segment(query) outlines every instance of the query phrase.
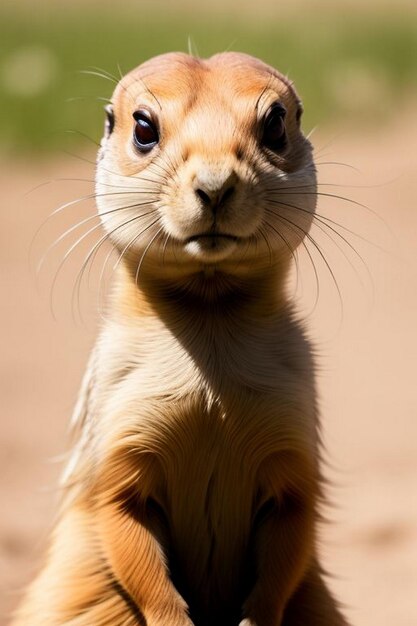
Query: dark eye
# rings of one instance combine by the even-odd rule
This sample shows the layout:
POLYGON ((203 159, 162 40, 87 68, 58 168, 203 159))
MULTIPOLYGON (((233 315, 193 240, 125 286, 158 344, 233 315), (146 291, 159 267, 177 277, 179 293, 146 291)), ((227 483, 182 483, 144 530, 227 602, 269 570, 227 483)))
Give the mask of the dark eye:
POLYGON ((106 117, 105 126, 105 135, 106 137, 110 136, 113 131, 115 123, 115 119, 112 105, 110 104, 105 106, 106 117))
POLYGON ((284 119, 286 114, 285 108, 281 104, 277 103, 270 108, 265 119, 264 124, 262 138, 262 145, 274 151, 282 150, 286 144, 286 136, 284 119))
POLYGON ((136 111, 133 115, 135 122, 133 137, 135 145, 141 152, 148 152, 158 143, 159 139, 158 131, 156 126, 150 118, 148 113, 145 111, 136 111))

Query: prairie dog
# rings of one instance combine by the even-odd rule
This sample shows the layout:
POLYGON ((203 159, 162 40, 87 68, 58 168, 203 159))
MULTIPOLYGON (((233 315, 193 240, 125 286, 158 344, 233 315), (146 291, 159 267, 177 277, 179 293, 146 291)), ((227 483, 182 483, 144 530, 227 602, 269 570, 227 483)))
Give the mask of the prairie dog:
POLYGON ((310 228, 316 205, 316 176, 311 146, 300 130, 301 103, 290 80, 259 60, 239 53, 223 53, 205 60, 174 52, 143 63, 120 81, 113 95, 97 165, 97 204, 103 226, 121 257, 107 317, 90 360, 74 417, 81 435, 64 479, 67 491, 45 567, 32 586, 14 622, 15 626, 238 626, 346 626, 345 622, 323 580, 316 554, 316 517, 321 491, 318 426, 313 360, 308 342, 286 293, 286 280, 294 252, 310 228))

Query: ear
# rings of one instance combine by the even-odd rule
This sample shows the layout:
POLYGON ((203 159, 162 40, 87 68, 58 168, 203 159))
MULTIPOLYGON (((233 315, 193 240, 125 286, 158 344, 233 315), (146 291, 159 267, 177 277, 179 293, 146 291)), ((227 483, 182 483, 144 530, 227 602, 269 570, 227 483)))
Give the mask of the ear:
POLYGON ((109 104, 104 107, 106 115, 106 117, 104 129, 104 134, 105 138, 108 138, 112 133, 114 128, 115 122, 114 112, 112 104, 109 104))
POLYGON ((296 116, 297 123, 300 125, 301 118, 303 113, 303 106, 301 101, 298 101, 297 105, 296 116))

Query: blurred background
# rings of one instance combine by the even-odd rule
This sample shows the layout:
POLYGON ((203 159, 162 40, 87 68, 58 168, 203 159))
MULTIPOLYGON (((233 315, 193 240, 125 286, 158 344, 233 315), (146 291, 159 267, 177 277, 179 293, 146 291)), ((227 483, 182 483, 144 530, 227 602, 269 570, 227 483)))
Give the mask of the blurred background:
POLYGON ((90 0, 14 0, 3 0, 0 10, 0 282, 1 295, 0 564, 0 626, 6 626, 26 584, 39 568, 59 496, 56 484, 70 441, 67 425, 88 354, 100 323, 99 306, 107 284, 99 279, 109 250, 103 248, 80 275, 87 254, 101 235, 94 218, 94 160, 103 125, 103 107, 120 75, 151 56, 171 50, 191 51, 204 57, 229 48, 261 57, 293 79, 306 108, 302 126, 315 145, 320 184, 319 216, 306 249, 301 250, 291 289, 304 315, 318 354, 318 377, 325 446, 325 475, 329 477, 327 523, 322 527, 320 547, 332 586, 353 626, 411 626, 417 624, 417 400, 415 377, 417 362, 417 262, 415 253, 417 232, 417 7, 415 1, 345 0, 340 2, 297 0, 279 4, 271 0, 194 3, 186 0, 125 0, 119 3, 90 0), (43 227, 49 214, 63 206, 43 227))

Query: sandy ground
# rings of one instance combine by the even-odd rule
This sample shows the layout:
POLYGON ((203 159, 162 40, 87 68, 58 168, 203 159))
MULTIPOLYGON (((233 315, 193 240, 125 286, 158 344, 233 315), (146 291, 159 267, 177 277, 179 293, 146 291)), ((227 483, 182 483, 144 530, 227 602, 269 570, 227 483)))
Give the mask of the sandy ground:
MULTIPOLYGON (((320 279, 320 292, 317 306, 307 320, 319 354, 319 382, 326 449, 326 474, 330 477, 328 523, 322 530, 322 556, 332 575, 331 583, 354 626, 411 626, 417 624, 417 418, 417 396, 415 384, 417 346, 416 319, 417 307, 415 238, 417 234, 417 125, 409 117, 379 134, 314 135, 323 193, 341 194, 369 206, 370 210, 322 195, 319 211, 372 243, 335 226, 365 260, 367 270, 354 252, 333 232, 315 231, 334 272, 341 291, 342 308, 330 275, 317 253, 315 258, 320 279), (356 170, 335 163, 351 164, 356 170)), ((8 615, 18 601, 23 585, 32 578, 41 560, 58 495, 55 485, 61 465, 51 461, 69 447, 66 426, 95 331, 94 311, 95 291, 84 291, 81 300, 87 323, 76 326, 70 315, 70 294, 83 254, 70 256, 67 270, 58 278, 55 293, 56 322, 51 316, 49 302, 50 283, 62 250, 47 262, 39 295, 27 260, 30 243, 39 224, 58 205, 91 191, 91 183, 60 181, 39 188, 24 197, 25 192, 46 181, 63 177, 92 179, 93 166, 75 159, 40 163, 2 164, 0 186, 3 198, 0 216, 1 343, 0 522, 0 626, 8 624, 8 615)), ((61 231, 94 209, 71 207, 35 241, 35 259, 61 231)), ((300 260, 298 296, 302 307, 311 309, 314 303, 313 274, 306 254, 300 260)))

